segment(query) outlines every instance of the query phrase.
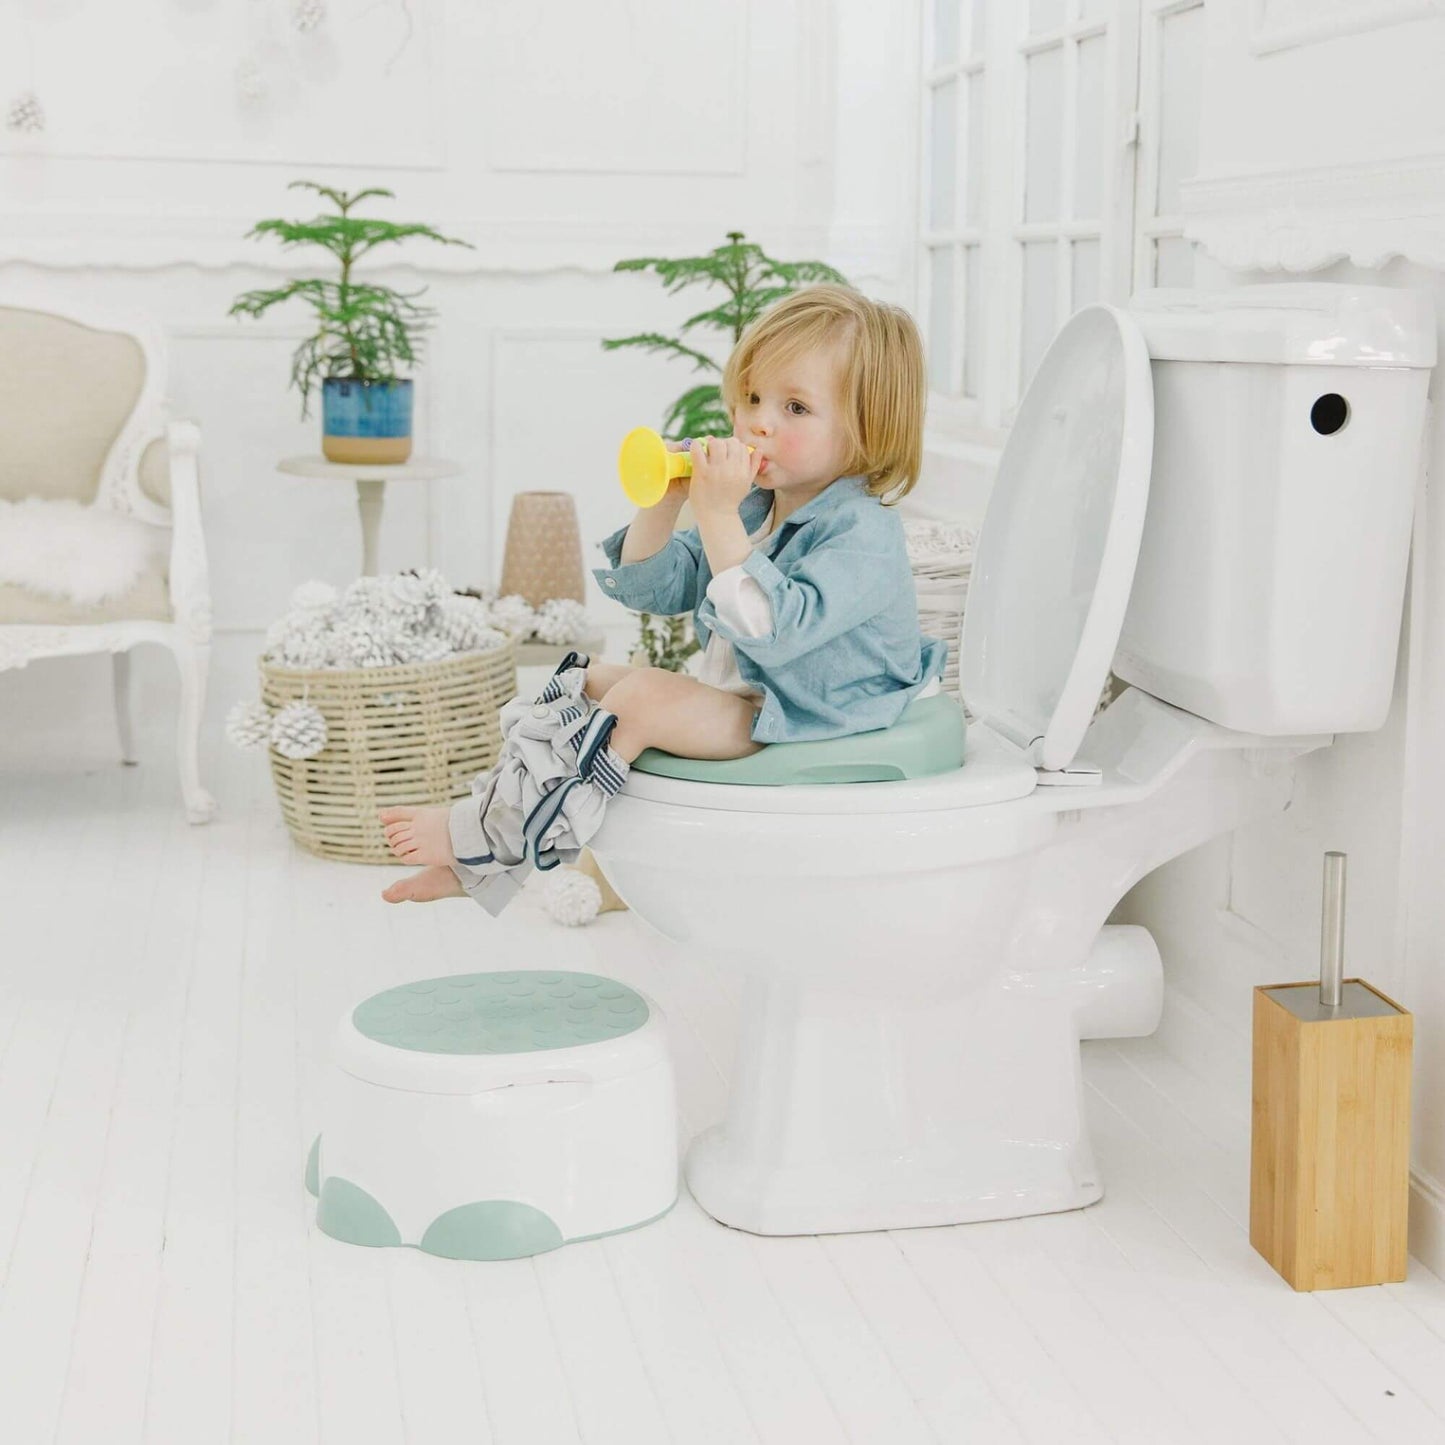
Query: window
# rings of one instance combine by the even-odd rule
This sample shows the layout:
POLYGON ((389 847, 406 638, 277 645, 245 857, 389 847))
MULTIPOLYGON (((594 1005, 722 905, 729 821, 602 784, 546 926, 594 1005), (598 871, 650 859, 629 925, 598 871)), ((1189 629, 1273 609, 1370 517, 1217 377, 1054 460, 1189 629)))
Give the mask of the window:
POLYGON ((1023 390, 1057 329, 1071 313, 1094 300, 1122 303, 1137 286, 1192 284, 1192 246, 1183 239, 1178 188, 1194 171, 1203 34, 1202 0, 927 0, 919 314, 925 321, 931 392, 930 431, 945 437, 991 434, 1009 423, 1023 390))

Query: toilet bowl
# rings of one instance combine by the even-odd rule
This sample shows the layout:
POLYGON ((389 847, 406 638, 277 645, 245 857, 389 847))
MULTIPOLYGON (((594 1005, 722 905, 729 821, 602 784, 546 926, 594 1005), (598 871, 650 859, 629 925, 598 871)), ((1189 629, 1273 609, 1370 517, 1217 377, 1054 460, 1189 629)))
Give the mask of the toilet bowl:
POLYGON ((1090 967, 1112 908, 1141 877, 1193 847, 1289 806, 1296 760, 1373 716, 1380 698, 1338 693, 1338 672, 1364 668, 1376 680, 1382 636, 1394 656, 1433 330, 1428 298, 1382 287, 1251 287, 1204 306, 1192 292, 1145 295, 1132 314, 1097 305, 1076 314, 1056 338, 1018 412, 980 535, 961 647, 960 682, 972 713, 961 767, 910 781, 744 787, 633 772, 591 845, 612 884, 638 916, 681 949, 746 977, 740 1038, 725 1118, 692 1141, 684 1173, 697 1202, 721 1222, 762 1234, 824 1233, 957 1223, 1079 1208, 1102 1194, 1083 1111, 1079 1040, 1109 1026, 1100 998, 1129 977, 1090 967), (1253 546, 1307 604, 1324 568, 1351 594, 1350 624, 1331 639, 1330 668, 1298 661, 1311 620, 1292 592, 1232 576, 1224 560, 1253 546), (1328 451, 1300 432, 1311 395, 1354 395, 1354 435, 1328 451), (1235 428, 1212 409, 1232 365, 1256 366, 1279 379, 1235 428), (1360 571, 1339 575, 1363 507, 1387 536, 1360 571), (1201 376, 1169 378, 1169 409, 1153 411, 1159 368, 1183 365, 1201 376), (1258 505, 1274 521, 1264 539, 1229 536, 1258 505), (1134 684, 1094 715, 1109 664, 1134 684), (1193 429, 1193 442, 1163 476, 1154 458, 1178 450, 1174 428, 1193 429), (1334 482, 1331 469, 1368 478, 1369 490, 1334 482), (1191 712, 1169 700, 1176 691, 1208 705, 1191 712), (1205 467, 1213 492, 1201 498, 1195 466, 1205 467))

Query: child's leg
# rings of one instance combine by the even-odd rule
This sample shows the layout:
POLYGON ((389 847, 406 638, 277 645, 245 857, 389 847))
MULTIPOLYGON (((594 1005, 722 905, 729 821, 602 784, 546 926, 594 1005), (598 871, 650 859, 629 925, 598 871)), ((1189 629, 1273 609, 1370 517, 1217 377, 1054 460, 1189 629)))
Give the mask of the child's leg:
MULTIPOLYGON (((618 718, 610 739, 610 749, 623 764, 630 764, 646 747, 655 747, 679 756, 713 760, 739 758, 762 749, 750 736, 755 712, 754 700, 704 684, 690 677, 661 669, 595 664, 587 672, 587 695, 606 698, 606 710, 618 718)), ((451 809, 439 807, 397 807, 380 810, 388 845, 399 859, 416 864, 449 866, 455 861, 449 823, 451 809)), ((388 901, 402 901, 403 895, 388 889, 388 901)), ((614 787, 622 785, 619 770, 614 767, 614 787)))
POLYGON ((710 686, 691 677, 661 669, 636 669, 609 688, 604 706, 619 718, 610 740, 611 748, 629 765, 646 747, 655 747, 678 756, 712 760, 740 758, 758 751, 764 746, 753 741, 751 731, 756 709, 756 700, 710 686))
MULTIPOLYGON (((404 805, 382 809, 379 814, 388 844, 400 860, 416 864, 449 866, 454 860, 449 824, 450 808, 404 805)), ((585 683, 586 696, 598 702, 623 678, 641 672, 661 671, 615 664, 591 663, 586 670, 585 683)))
POLYGON ((625 665, 594 662, 587 667, 585 689, 586 695, 596 701, 602 701, 610 689, 625 677, 641 671, 649 670, 625 665))

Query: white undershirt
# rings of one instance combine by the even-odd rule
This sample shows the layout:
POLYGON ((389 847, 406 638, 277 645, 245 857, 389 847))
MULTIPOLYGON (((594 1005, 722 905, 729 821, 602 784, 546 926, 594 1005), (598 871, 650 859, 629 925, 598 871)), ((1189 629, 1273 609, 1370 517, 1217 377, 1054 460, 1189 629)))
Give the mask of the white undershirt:
MULTIPOLYGON (((766 636, 773 630, 774 620, 771 604, 761 584, 738 564, 714 576, 708 584, 707 594, 722 621, 735 632, 748 637, 766 636)), ((737 667, 735 649, 730 641, 714 631, 710 637, 703 654, 698 680, 722 690, 745 696, 760 697, 760 693, 742 680, 737 667)), ((758 530, 748 534, 748 540, 754 548, 771 533, 773 513, 772 508, 758 530)))

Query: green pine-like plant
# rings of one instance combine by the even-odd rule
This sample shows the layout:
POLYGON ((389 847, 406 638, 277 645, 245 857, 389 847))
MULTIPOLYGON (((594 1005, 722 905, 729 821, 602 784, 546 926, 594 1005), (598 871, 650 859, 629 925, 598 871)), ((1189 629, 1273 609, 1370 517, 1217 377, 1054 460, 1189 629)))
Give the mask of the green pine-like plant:
MULTIPOLYGON (((655 272, 670 294, 698 285, 724 289, 727 299, 684 320, 676 337, 650 332, 602 341, 604 351, 634 348, 667 354, 690 362, 694 371, 711 372, 718 378, 692 386, 669 406, 660 431, 671 438, 732 435, 733 423, 721 396, 720 377, 727 357, 748 325, 770 305, 804 285, 825 282, 848 284, 839 272, 819 261, 783 262, 768 256, 758 244, 746 242, 742 231, 729 231, 726 243, 703 256, 676 258, 641 257, 618 261, 613 271, 655 272), (699 329, 722 333, 728 341, 722 362, 684 338, 699 329)), ((640 642, 652 665, 679 672, 699 647, 686 618, 658 618, 642 612, 640 642)))
POLYGON ((727 294, 723 301, 686 319, 675 337, 652 332, 602 341, 604 351, 633 348, 668 354, 692 363, 693 370, 714 373, 720 379, 693 386, 670 405, 660 431, 669 438, 732 434, 732 421, 721 399, 720 376, 727 357, 748 325, 770 305, 803 285, 824 282, 847 284, 842 274, 819 261, 782 262, 767 256, 760 246, 745 241, 743 232, 731 231, 725 244, 702 256, 677 258, 642 257, 619 261, 613 271, 655 272, 670 294, 698 285, 722 288, 727 294), (728 338, 722 362, 683 338, 699 329, 721 332, 728 338))
POLYGON ((420 341, 437 312, 416 302, 426 288, 409 293, 354 279, 354 266, 377 247, 416 237, 471 248, 468 242, 444 236, 430 226, 351 215, 352 208, 370 197, 395 198, 392 191, 373 187, 351 195, 310 181, 294 181, 287 187, 314 190, 335 207, 336 215, 323 214, 309 221, 262 219, 247 235, 247 239, 274 236, 287 248, 313 245, 326 251, 340 264, 337 278, 298 278, 277 289, 247 291, 235 300, 227 314, 259 317, 275 306, 296 297, 313 307, 318 328, 293 354, 291 382, 301 392, 303 420, 307 417, 311 392, 322 380, 347 379, 366 384, 387 384, 416 362, 420 341))

